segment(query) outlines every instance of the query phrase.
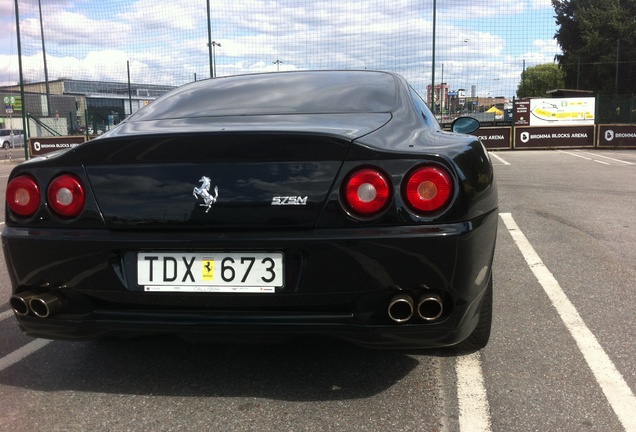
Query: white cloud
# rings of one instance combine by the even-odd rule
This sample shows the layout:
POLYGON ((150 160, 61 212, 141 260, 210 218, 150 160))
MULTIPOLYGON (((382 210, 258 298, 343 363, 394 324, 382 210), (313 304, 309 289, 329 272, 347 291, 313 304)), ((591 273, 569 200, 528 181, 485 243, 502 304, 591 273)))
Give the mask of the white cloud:
MULTIPOLYGON (((432 3, 418 0, 365 0, 302 2, 295 0, 216 0, 211 2, 212 39, 222 44, 215 49, 218 75, 278 70, 273 61, 281 60, 280 70, 332 68, 355 68, 386 69, 401 73, 421 90, 431 82, 432 3)), ((43 6, 49 75, 88 79, 121 80, 126 78, 126 61, 130 61, 132 81, 146 81, 154 83, 179 84, 209 75, 207 26, 205 1, 139 0, 131 3, 120 0, 105 0, 98 3, 86 0, 70 1, 43 6)), ((535 29, 524 29, 524 16, 538 9, 550 12, 550 0, 528 0, 513 2, 454 0, 449 2, 438 1, 436 40, 436 82, 441 78, 441 65, 444 64, 444 78, 452 87, 476 85, 481 89, 492 85, 496 75, 502 94, 512 95, 516 89, 521 61, 552 60, 559 48, 551 41, 528 37, 535 29)), ((21 2, 22 29, 26 76, 33 80, 42 75, 39 18, 32 4, 21 2)), ((0 82, 15 81, 17 62, 11 61, 16 52, 0 46, 0 82)), ((11 9, 12 0, 0 0, 0 10, 11 9)), ((554 21, 549 18, 544 25, 553 34, 554 21)))
POLYGON ((117 13, 117 17, 128 23, 152 29, 162 28, 183 29, 193 29, 196 23, 200 18, 205 9, 201 10, 201 4, 196 3, 176 2, 173 0, 140 0, 124 6, 122 11, 117 13))
POLYGON ((532 9, 548 9, 553 10, 553 8, 551 0, 529 0, 529 3, 532 9))

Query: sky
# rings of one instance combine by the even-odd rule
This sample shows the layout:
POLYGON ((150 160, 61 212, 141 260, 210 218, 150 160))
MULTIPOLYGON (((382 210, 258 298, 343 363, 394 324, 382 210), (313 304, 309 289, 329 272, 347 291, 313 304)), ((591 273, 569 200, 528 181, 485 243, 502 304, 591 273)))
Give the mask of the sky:
MULTIPOLYGON (((421 93, 432 83, 433 0, 210 0, 210 38, 221 46, 214 46, 215 71, 217 76, 274 71, 317 69, 379 69, 400 73, 421 93)), ((206 0, 187 1, 161 0, 41 0, 47 65, 49 79, 68 78, 126 82, 128 69, 133 83, 178 85, 211 76, 206 0)), ((473 85, 478 96, 514 97, 523 67, 552 62, 560 51, 554 39, 556 29, 550 0, 491 1, 487 0, 438 0, 435 17, 435 83, 446 82, 452 89, 465 88, 469 94, 473 85)), ((18 1, 24 80, 44 81, 42 42, 37 0, 18 1)), ((0 26, 3 30, 0 46, 0 86, 19 82, 15 0, 0 0, 0 26)))

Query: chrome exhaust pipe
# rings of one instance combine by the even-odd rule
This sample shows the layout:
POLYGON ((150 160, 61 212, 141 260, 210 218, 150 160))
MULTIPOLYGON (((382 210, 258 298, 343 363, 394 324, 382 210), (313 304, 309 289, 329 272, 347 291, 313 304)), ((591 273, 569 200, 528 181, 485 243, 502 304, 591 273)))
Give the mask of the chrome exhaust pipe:
POLYGON ((30 310, 29 304, 31 299, 37 297, 37 294, 29 291, 26 291, 21 293, 15 294, 10 298, 10 304, 15 314, 19 316, 25 316, 29 314, 30 310))
POLYGON ((39 296, 36 296, 30 299, 29 304, 30 310, 38 317, 43 318, 47 318, 64 309, 65 305, 63 298, 58 295, 50 293, 46 293, 39 296))
POLYGON ((393 296, 389 304, 388 309, 388 315, 394 322, 401 323, 408 321, 413 315, 414 311, 414 302, 411 296, 404 293, 400 293, 393 296))
POLYGON ((443 304, 441 299, 439 295, 432 293, 426 293, 419 297, 417 307, 417 312, 420 317, 424 320, 429 321, 433 321, 437 319, 442 315, 443 311, 443 304))

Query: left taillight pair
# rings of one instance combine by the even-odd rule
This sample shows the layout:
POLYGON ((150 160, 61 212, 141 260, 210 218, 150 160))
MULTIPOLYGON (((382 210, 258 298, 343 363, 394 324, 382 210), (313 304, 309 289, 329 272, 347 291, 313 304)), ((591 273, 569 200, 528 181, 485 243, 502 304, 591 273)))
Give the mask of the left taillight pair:
MULTIPOLYGON (((54 178, 49 184, 46 193, 47 202, 49 207, 54 214, 62 218, 71 219, 78 217, 83 211, 85 204, 85 190, 81 180, 75 174, 63 174, 54 178)), ((12 212, 21 217, 33 217, 37 212, 41 203, 41 193, 39 185, 34 177, 28 174, 23 174, 11 180, 8 185, 6 196, 7 203, 12 212)))

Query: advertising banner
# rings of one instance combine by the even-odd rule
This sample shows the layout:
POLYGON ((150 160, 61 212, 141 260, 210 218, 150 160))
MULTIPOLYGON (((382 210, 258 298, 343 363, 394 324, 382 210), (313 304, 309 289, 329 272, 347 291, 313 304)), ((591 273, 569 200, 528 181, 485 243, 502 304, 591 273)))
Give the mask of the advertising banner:
POLYGON ((22 101, 21 96, 15 95, 2 95, 2 99, 5 106, 6 113, 17 111, 22 111, 22 101))
POLYGON ((515 128, 514 148, 524 149, 525 148, 533 148, 538 149, 570 147, 576 148, 589 147, 594 147, 595 128, 593 124, 589 126, 551 127, 521 127, 515 128))
POLYGON ((530 99, 523 99, 521 100, 514 100, 514 122, 515 126, 530 126, 530 99))
POLYGON ((491 128, 481 128, 472 134, 479 137, 487 149, 510 149, 512 144, 511 139, 512 134, 511 131, 512 127, 493 127, 491 128))
POLYGON ((530 126, 558 126, 581 125, 594 125, 595 101, 595 97, 587 97, 583 98, 562 98, 530 99, 530 126))
POLYGON ((83 143, 86 141, 86 136, 63 136, 30 138, 29 141, 30 152, 31 156, 38 156, 55 151, 71 148, 83 143))
POLYGON ((636 125, 598 125, 598 147, 613 148, 619 147, 624 148, 636 148, 636 125))

